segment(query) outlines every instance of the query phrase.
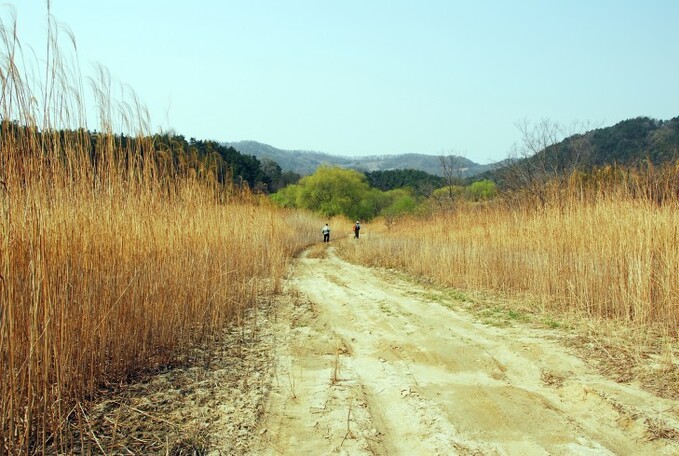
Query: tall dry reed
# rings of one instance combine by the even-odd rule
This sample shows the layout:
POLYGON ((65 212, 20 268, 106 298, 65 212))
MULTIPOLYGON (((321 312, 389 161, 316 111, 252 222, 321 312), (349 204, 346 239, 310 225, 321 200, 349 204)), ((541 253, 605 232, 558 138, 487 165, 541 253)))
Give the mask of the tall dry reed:
MULTIPOLYGON (((142 371, 172 362, 187 348, 208 339, 261 298, 262 288, 274 291, 293 253, 315 238, 319 222, 309 216, 276 210, 248 192, 220 186, 208 175, 203 178, 177 178, 166 162, 161 163, 149 136, 138 133, 135 141, 124 144, 113 136, 113 117, 118 115, 105 87, 94 92, 102 117, 101 133, 91 134, 84 127, 66 130, 60 127, 82 118, 80 81, 67 79, 75 73, 62 68, 63 60, 48 58, 45 81, 33 81, 17 66, 18 41, 2 25, 2 31, 0 163, 0 454, 71 453, 79 444, 72 429, 87 434, 86 405, 109 385, 123 382, 142 371)), ((129 110, 122 110, 124 122, 134 122, 129 110)), ((52 56, 60 50, 51 42, 52 56)))
MULTIPOLYGON (((655 197, 643 197, 644 192, 637 188, 631 193, 626 185, 623 190, 593 194, 554 197, 546 207, 497 204, 481 206, 460 206, 456 212, 435 215, 430 219, 405 219, 381 235, 359 243, 348 243, 342 247, 345 255, 363 263, 400 269, 434 279, 443 284, 461 289, 498 291, 531 295, 540 305, 566 311, 579 311, 593 317, 621 319, 634 325, 660 325, 675 334, 679 329, 679 205, 676 198, 665 198, 660 205, 655 197)), ((676 195, 676 188, 664 193, 676 195)))

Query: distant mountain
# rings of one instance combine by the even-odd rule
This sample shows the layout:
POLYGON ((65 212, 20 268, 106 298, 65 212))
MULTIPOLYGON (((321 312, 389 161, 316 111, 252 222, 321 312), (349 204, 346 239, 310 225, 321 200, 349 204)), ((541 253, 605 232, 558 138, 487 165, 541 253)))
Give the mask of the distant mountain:
MULTIPOLYGON (((440 156, 436 156, 410 153, 411 154, 358 157, 352 158, 348 167, 367 172, 403 169, 411 169, 423 171, 430 174, 442 177, 443 173, 440 156)), ((455 173, 462 177, 469 177, 483 172, 493 167, 490 165, 481 165, 463 157, 455 157, 456 168, 455 173)))
MULTIPOLYGON (((224 144, 246 155, 253 155, 258 158, 268 158, 278 163, 283 171, 291 171, 304 175, 312 174, 319 165, 324 164, 359 170, 365 172, 381 171, 401 169, 411 169, 423 171, 433 175, 441 176, 443 174, 439 156, 419 154, 409 154, 356 157, 349 157, 337 156, 319 152, 295 150, 284 150, 254 141, 241 141, 224 144)), ((462 165, 457 170, 462 177, 467 177, 482 173, 494 167, 494 165, 481 165, 462 157, 458 157, 456 162, 462 165)))
POLYGON ((282 150, 269 145, 253 141, 240 141, 236 142, 224 143, 246 155, 253 155, 259 159, 264 158, 270 159, 278 163, 283 171, 291 171, 303 175, 313 174, 317 167, 322 164, 327 164, 348 167, 352 159, 335 156, 320 152, 295 150, 282 150))

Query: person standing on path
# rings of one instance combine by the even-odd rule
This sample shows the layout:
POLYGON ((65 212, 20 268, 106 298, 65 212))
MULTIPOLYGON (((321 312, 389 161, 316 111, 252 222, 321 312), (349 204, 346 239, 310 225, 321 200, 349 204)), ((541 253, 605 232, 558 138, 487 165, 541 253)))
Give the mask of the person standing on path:
POLYGON ((330 236, 330 229, 328 225, 328 223, 326 223, 324 227, 323 227, 321 231, 323 235, 323 242, 329 242, 330 236))
POLYGON ((354 226, 354 238, 357 239, 359 238, 360 226, 360 222, 357 220, 354 226))

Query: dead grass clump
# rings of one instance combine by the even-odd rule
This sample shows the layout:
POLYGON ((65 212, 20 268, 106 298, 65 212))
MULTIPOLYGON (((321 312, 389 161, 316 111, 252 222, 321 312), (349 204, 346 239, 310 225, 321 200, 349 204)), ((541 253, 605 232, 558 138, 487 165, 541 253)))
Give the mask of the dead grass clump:
POLYGON ((316 244, 311 246, 306 252, 307 258, 318 259, 323 259, 327 258, 327 244, 316 244))
POLYGON ((648 418, 645 420, 646 430, 646 438, 651 441, 662 439, 674 441, 679 441, 679 431, 674 427, 668 425, 663 421, 659 419, 654 419, 648 418))
POLYGON ((552 309, 563 311, 575 310, 590 317, 618 319, 634 325, 662 324, 675 334, 679 328, 679 314, 675 311, 679 294, 679 281, 674 280, 679 266, 679 252, 676 248, 679 219, 678 205, 671 203, 659 206, 653 202, 621 196, 617 198, 602 198, 592 202, 563 202, 537 210, 528 208, 511 208, 501 205, 467 208, 461 206, 454 215, 443 213, 426 220, 416 219, 405 220, 387 232, 360 245, 342 246, 342 254, 353 261, 363 264, 404 270, 415 275, 425 276, 445 285, 462 290, 482 289, 515 294, 528 293, 552 309))
POLYGON ((208 454, 210 446, 209 436, 205 429, 197 429, 192 432, 188 432, 180 437, 169 450, 167 454, 170 456, 204 456, 208 454))
POLYGON ((679 345, 676 339, 669 337, 662 327, 646 328, 632 328, 612 322, 598 322, 594 324, 583 320, 567 339, 568 344, 578 350, 583 358, 596 364, 603 373, 621 383, 638 382, 646 389, 666 398, 679 399, 679 369, 674 355, 679 349, 679 345))
POLYGON ((541 381, 546 385, 555 388, 561 388, 566 378, 561 374, 553 371, 543 370, 541 372, 541 381))

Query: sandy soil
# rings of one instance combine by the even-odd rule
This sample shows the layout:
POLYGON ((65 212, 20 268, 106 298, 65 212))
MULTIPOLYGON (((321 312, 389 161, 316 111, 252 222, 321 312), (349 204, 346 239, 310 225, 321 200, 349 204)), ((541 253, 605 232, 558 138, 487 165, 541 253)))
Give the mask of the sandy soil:
POLYGON ((676 438, 679 427, 679 402, 660 398, 633 386, 606 379, 562 345, 553 331, 539 329, 523 324, 504 327, 485 325, 465 309, 463 303, 390 274, 349 264, 339 259, 331 246, 318 259, 306 254, 300 258, 288 282, 288 294, 295 298, 277 311, 270 332, 276 343, 263 414, 256 431, 251 433, 255 440, 242 447, 255 454, 446 455, 662 455, 679 454, 676 438))
POLYGON ((529 324, 489 320, 454 293, 413 283, 396 272, 365 268, 341 261, 331 246, 316 246, 297 260, 286 283, 286 292, 274 301, 263 298, 241 323, 187 354, 186 359, 104 395, 102 401, 74 421, 76 430, 70 451, 55 450, 50 453, 94 454, 221 455, 369 455, 679 455, 679 401, 657 397, 633 384, 620 384, 599 374, 595 363, 582 361, 565 344, 567 332, 535 328, 529 324))
POLYGON ((167 366, 104 395, 103 399, 77 421, 85 421, 85 433, 78 433, 82 427, 75 423, 76 432, 71 448, 66 451, 52 449, 49 454, 159 455, 172 456, 219 455, 236 455, 251 454, 259 429, 258 425, 268 396, 274 373, 276 348, 274 344, 283 325, 276 324, 269 318, 276 316, 278 307, 271 302, 262 301, 257 308, 247 314, 242 326, 235 324, 214 339, 194 348, 176 366, 167 366))

